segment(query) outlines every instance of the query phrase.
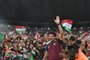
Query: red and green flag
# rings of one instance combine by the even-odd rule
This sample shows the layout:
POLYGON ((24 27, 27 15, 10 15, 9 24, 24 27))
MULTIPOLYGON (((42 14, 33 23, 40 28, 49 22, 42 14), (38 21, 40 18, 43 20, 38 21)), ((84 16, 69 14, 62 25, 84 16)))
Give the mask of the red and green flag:
POLYGON ((26 27, 24 26, 15 26, 15 30, 19 33, 25 32, 26 31, 26 27))
POLYGON ((73 21, 69 19, 64 19, 66 20, 62 20, 62 26, 66 31, 71 32, 71 28, 72 28, 73 21))

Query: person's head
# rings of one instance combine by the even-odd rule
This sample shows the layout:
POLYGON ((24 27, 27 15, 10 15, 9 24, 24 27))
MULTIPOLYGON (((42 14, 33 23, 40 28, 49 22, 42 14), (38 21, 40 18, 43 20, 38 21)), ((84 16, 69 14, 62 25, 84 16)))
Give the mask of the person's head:
POLYGON ((48 39, 51 40, 55 40, 56 36, 56 33, 54 32, 49 32, 48 35, 48 39))
POLYGON ((68 39, 70 40, 70 44, 74 44, 76 40, 74 36, 72 36, 68 39))
POLYGON ((68 44, 69 42, 67 41, 69 41, 67 37, 65 37, 63 41, 64 43, 68 44))
POLYGON ((41 47, 40 48, 42 47, 42 43, 41 42, 37 42, 36 46, 37 44, 37 47, 41 47))
POLYGON ((29 48, 32 49, 33 49, 34 45, 32 44, 30 44, 29 48))
POLYGON ((82 42, 81 40, 77 40, 76 43, 80 46, 82 42))
POLYGON ((21 40, 21 37, 19 36, 15 39, 20 40, 21 40))

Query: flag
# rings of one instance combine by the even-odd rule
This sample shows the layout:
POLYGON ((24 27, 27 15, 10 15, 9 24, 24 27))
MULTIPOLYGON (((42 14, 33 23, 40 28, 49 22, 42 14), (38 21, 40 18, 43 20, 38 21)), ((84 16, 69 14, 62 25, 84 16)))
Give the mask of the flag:
POLYGON ((29 59, 30 60, 34 60, 34 58, 32 54, 29 59))
POLYGON ((35 60, 34 56, 36 56, 36 53, 32 50, 30 50, 31 56, 30 54, 29 60, 35 60))
POLYGON ((18 33, 23 32, 25 32, 26 31, 26 27, 24 26, 15 26, 15 28, 18 33))
POLYGON ((0 41, 4 40, 5 35, 1 32, 0 33, 0 41))
POLYGON ((62 26, 66 31, 71 32, 71 28, 72 28, 73 21, 69 19, 64 19, 66 20, 62 20, 62 26))

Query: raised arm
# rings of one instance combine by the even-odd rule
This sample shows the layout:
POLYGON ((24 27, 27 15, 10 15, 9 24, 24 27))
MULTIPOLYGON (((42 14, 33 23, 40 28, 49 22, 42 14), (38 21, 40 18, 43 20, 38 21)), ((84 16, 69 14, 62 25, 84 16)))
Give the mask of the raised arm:
POLYGON ((85 38, 86 33, 84 33, 77 39, 80 40, 81 40, 85 38))
POLYGON ((55 22, 58 26, 59 32, 59 36, 58 36, 60 40, 64 40, 64 36, 63 31, 60 20, 59 16, 56 16, 56 19, 54 19, 55 22))
POLYGON ((46 51, 45 50, 44 56, 42 60, 46 60, 47 56, 48 56, 48 52, 46 51))

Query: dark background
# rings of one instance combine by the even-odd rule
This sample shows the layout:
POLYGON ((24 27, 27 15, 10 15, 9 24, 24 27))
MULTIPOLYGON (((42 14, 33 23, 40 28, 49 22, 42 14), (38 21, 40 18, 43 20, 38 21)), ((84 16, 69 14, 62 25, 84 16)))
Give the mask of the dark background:
POLYGON ((85 23, 89 24, 90 20, 90 0, 0 0, 0 21, 1 23, 16 24, 21 24, 28 25, 33 24, 31 25, 38 24, 36 25, 43 24, 49 24, 49 25, 53 24, 53 19, 56 18, 54 17, 58 15, 62 18, 60 19, 71 19, 75 21, 75 23, 81 24, 85 24, 85 23))

